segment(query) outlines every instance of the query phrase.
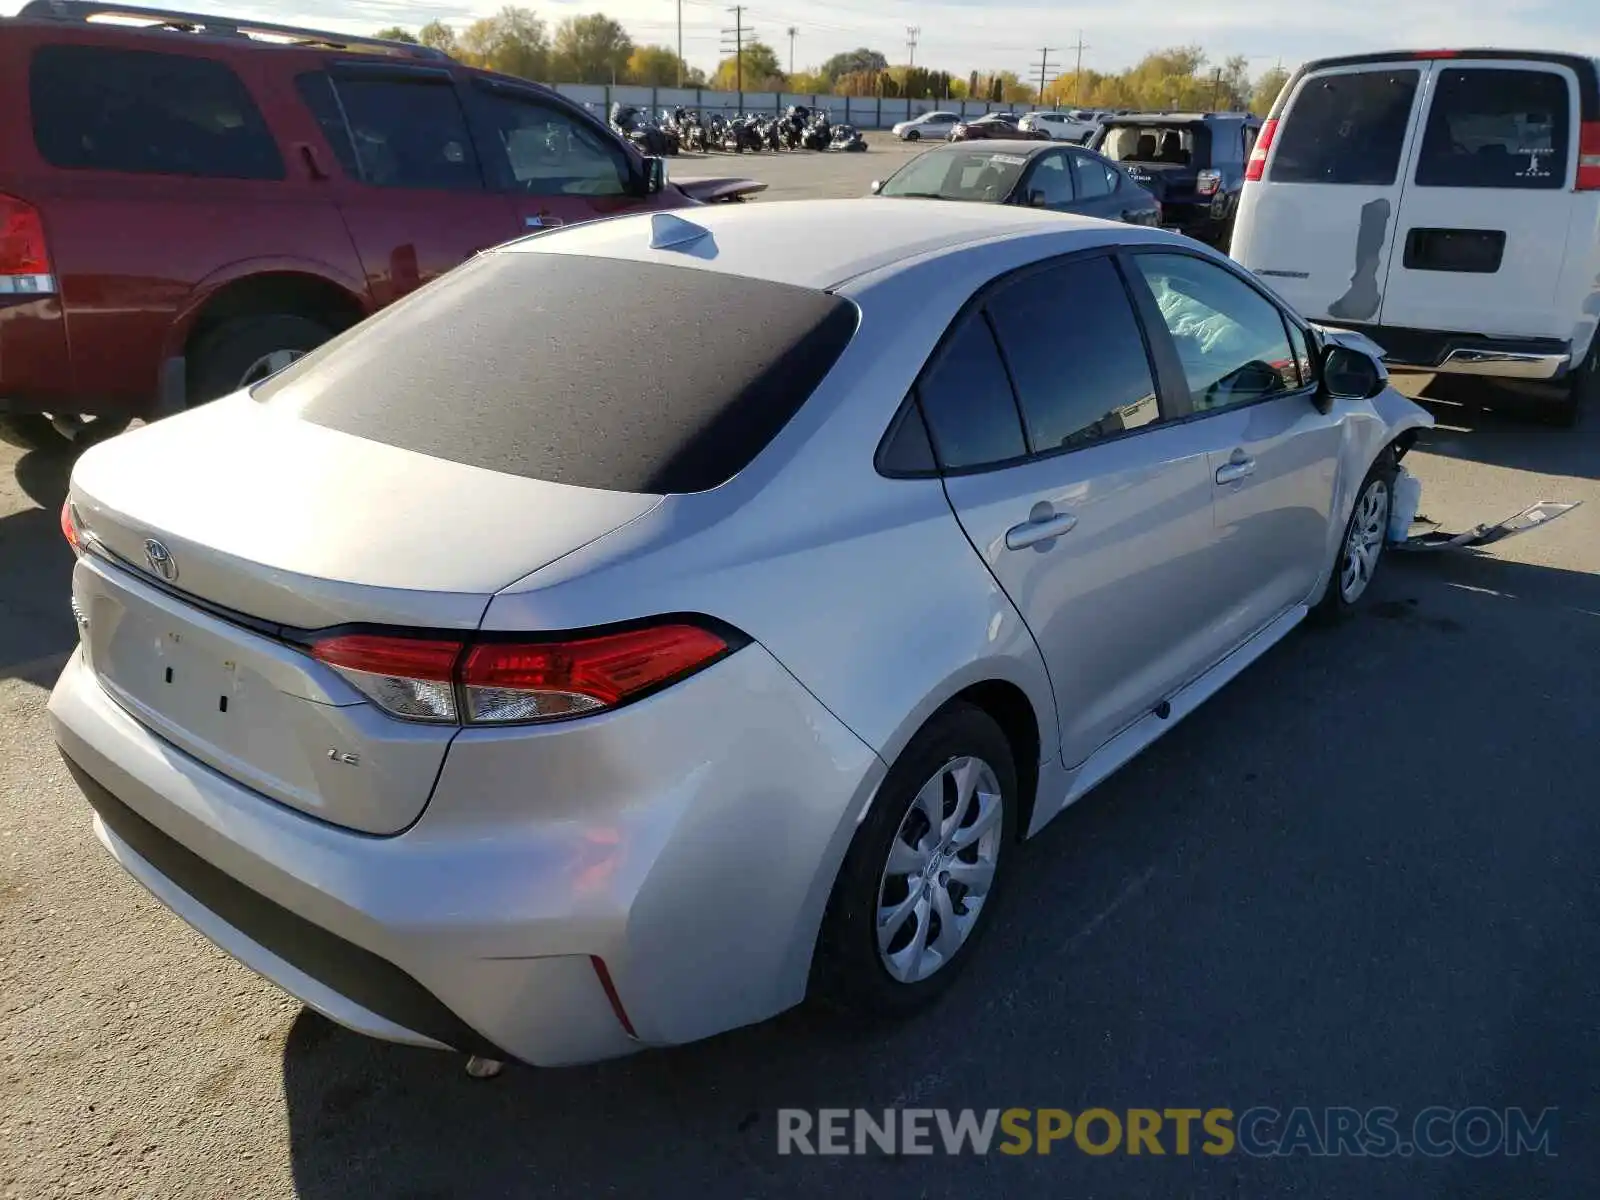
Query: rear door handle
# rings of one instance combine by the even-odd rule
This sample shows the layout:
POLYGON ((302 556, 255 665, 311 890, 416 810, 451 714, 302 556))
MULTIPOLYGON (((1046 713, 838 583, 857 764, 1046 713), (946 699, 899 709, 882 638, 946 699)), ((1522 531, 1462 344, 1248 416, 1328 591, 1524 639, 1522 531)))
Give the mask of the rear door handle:
POLYGON ((1070 514, 1057 514, 1030 520, 1012 527, 1006 532, 1005 543, 1008 550, 1020 550, 1051 540, 1070 532, 1077 525, 1077 518, 1070 514))
POLYGON ((1253 474, 1256 468, 1255 460, 1251 458, 1244 458, 1231 461, 1218 469, 1215 476, 1217 484, 1224 485, 1241 480, 1253 474))

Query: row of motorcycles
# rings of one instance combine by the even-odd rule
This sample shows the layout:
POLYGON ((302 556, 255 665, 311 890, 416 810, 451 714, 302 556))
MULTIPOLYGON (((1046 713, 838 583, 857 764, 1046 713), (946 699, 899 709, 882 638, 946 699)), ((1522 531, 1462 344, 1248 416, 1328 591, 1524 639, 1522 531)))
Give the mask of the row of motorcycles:
POLYGON ((860 132, 853 125, 833 123, 826 112, 792 104, 782 115, 740 114, 730 117, 717 112, 703 118, 699 112, 681 107, 662 111, 657 119, 639 107, 617 103, 611 108, 610 123, 648 156, 720 150, 734 153, 789 150, 865 151, 868 145, 860 132))

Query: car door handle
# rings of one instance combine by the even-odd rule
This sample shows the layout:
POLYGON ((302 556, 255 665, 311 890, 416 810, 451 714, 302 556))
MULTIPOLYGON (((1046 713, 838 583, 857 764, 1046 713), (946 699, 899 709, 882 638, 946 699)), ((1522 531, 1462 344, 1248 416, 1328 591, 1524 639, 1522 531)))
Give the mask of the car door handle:
POLYGON ((1007 530, 1004 541, 1008 550, 1017 550, 1028 548, 1063 535, 1075 528, 1078 519, 1074 515, 1064 513, 1045 516, 1019 524, 1007 530))
POLYGON ((1245 458, 1232 461, 1218 469, 1215 476, 1217 484, 1223 485, 1239 481, 1253 474, 1256 468, 1255 460, 1251 458, 1245 458))

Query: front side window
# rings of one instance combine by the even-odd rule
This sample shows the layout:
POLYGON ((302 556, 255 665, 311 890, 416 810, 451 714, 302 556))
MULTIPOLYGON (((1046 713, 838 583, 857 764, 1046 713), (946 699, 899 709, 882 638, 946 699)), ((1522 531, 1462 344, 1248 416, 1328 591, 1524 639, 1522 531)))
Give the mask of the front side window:
POLYGON ((1088 155, 1075 154, 1071 156, 1077 194, 1080 199, 1093 199, 1106 197, 1114 193, 1120 180, 1115 170, 1100 160, 1088 155))
POLYGON ((1315 76, 1307 80, 1297 92, 1277 134, 1268 179, 1273 182, 1389 186, 1395 182, 1420 73, 1416 69, 1386 69, 1315 76))
POLYGON ((1279 308, 1226 269, 1190 256, 1154 253, 1134 255, 1136 266, 1151 289, 1182 363, 1196 412, 1221 410, 1301 387, 1295 352, 1291 349, 1279 308))
POLYGON ((1060 263, 1028 274, 1004 287, 987 306, 1009 364, 1035 454, 1075 448, 1157 421, 1160 409, 1145 346, 1121 277, 1109 257, 1060 263))
POLYGON ((1419 186, 1515 189, 1560 189, 1566 184, 1570 122, 1568 81, 1556 72, 1524 69, 1451 69, 1439 72, 1414 179, 1419 186))
POLYGON ((482 178, 453 82, 447 77, 438 80, 420 77, 414 81, 353 75, 336 78, 335 87, 346 116, 362 181, 375 186, 420 189, 455 190, 482 190, 482 178))
POLYGON ((185 55, 78 45, 43 46, 34 56, 29 80, 35 142, 42 157, 55 167, 240 180, 283 180, 286 170, 275 139, 245 85, 229 66, 219 61, 185 55))
POLYGON ((1030 206, 1052 208, 1065 207, 1071 204, 1074 198, 1074 190, 1071 171, 1065 155, 1054 152, 1036 159, 1027 184, 1027 201, 1030 206))
POLYGON ((476 98, 482 120, 486 124, 495 161, 489 164, 508 190, 530 195, 621 196, 627 191, 627 170, 621 151, 593 128, 557 108, 533 100, 482 90, 476 98))

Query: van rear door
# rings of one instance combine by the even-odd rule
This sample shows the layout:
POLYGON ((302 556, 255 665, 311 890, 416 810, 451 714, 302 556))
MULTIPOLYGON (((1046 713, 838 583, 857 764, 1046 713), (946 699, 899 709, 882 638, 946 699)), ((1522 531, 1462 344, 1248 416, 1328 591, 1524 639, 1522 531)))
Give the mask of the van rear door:
POLYGON ((1311 69, 1276 107, 1277 119, 1262 178, 1245 183, 1231 248, 1232 257, 1266 280, 1305 316, 1338 324, 1377 324, 1404 185, 1401 165, 1410 160, 1417 110, 1432 63, 1400 58, 1392 62, 1366 62, 1311 69))
POLYGON ((1505 58, 1438 60, 1425 87, 1425 111, 1408 165, 1381 314, 1382 325, 1505 336, 1545 336, 1572 328, 1574 313, 1558 303, 1569 226, 1581 123, 1578 76, 1567 64, 1505 58))

